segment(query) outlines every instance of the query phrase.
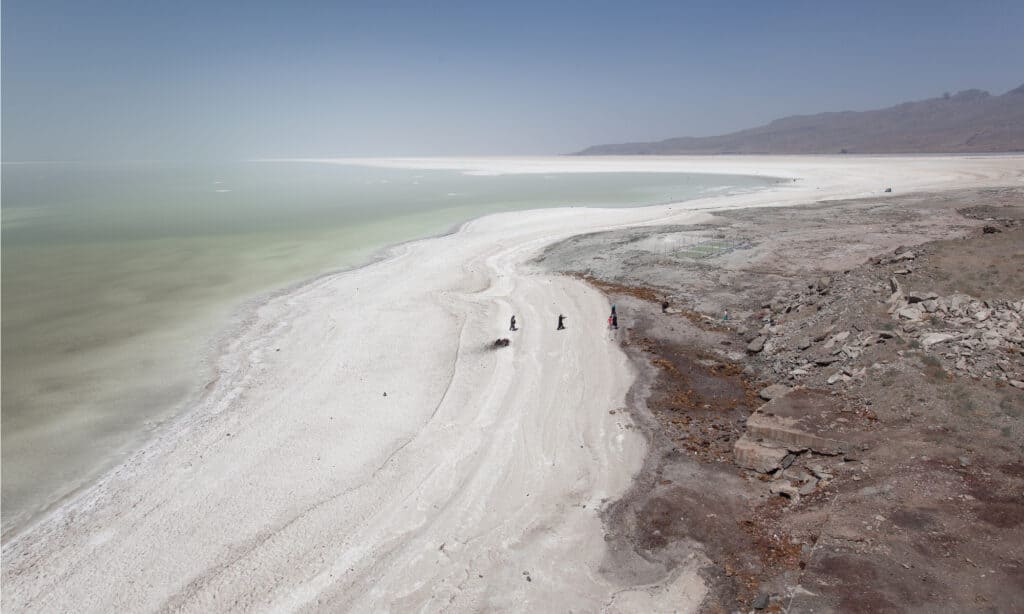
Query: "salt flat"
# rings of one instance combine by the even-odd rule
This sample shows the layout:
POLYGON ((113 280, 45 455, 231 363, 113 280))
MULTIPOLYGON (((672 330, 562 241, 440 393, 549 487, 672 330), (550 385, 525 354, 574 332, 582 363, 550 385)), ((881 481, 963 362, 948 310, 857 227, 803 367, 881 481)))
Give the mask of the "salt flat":
POLYGON ((702 209, 791 204, 896 191, 1011 184, 1024 182, 1024 156, 940 157, 840 157, 600 158, 363 160, 358 163, 485 173, 651 171, 745 173, 797 179, 766 190, 639 209, 570 208, 499 214, 472 221, 453 234, 398 246, 383 260, 358 270, 324 276, 263 300, 246 311, 244 325, 224 338, 215 376, 201 402, 99 483, 11 540, 3 549, 4 602, 10 611, 341 611, 472 610, 559 611, 694 609, 705 591, 693 567, 648 586, 621 585, 602 569, 606 553, 599 509, 625 491, 644 458, 645 444, 621 408, 634 375, 605 326, 608 305, 601 295, 578 280, 539 274, 526 263, 546 245, 575 234, 631 225, 699 221, 702 209), (496 337, 510 337, 511 346, 498 350, 487 347, 496 337), (508 317, 515 312, 522 330, 508 333, 508 317), (555 331, 557 314, 568 315, 566 331, 555 331))

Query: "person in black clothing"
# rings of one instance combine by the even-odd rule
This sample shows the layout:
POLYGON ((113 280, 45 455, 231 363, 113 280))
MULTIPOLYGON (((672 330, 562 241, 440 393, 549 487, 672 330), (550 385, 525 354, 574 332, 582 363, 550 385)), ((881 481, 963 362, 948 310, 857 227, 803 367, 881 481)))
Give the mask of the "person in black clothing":
POLYGON ((565 329, 564 322, 565 316, 561 314, 559 314, 558 319, 557 330, 561 330, 565 329))
POLYGON ((515 331, 517 330, 516 323, 516 318, 513 314, 511 317, 510 326, 510 331, 515 331))
POLYGON ((617 316, 613 311, 612 318, 612 328, 616 330, 618 329, 618 325, 617 316))

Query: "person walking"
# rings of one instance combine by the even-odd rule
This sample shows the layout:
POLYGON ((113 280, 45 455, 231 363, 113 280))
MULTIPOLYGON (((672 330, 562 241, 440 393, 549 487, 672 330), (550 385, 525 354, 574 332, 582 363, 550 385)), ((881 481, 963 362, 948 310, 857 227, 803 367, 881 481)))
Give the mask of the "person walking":
POLYGON ((509 331, 515 331, 517 330, 516 323, 516 319, 515 315, 511 315, 510 327, 509 331))
POLYGON ((613 312, 612 316, 611 317, 611 325, 612 329, 617 330, 618 326, 617 315, 613 312))
POLYGON ((555 330, 563 330, 565 329, 564 322, 565 316, 561 314, 559 314, 558 318, 557 329, 555 330))

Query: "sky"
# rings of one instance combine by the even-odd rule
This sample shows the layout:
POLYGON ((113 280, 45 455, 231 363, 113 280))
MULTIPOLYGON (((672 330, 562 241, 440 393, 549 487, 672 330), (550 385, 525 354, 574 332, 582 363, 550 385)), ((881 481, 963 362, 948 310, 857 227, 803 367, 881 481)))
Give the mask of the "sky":
POLYGON ((864 1, 590 2, 471 2, 215 1, 194 2, 4 0, 2 10, 2 160, 165 160, 299 157, 552 154, 572 152, 593 144, 719 134, 762 124, 782 116, 840 110, 866 110, 976 87, 999 95, 1024 83, 1024 2, 864 1))

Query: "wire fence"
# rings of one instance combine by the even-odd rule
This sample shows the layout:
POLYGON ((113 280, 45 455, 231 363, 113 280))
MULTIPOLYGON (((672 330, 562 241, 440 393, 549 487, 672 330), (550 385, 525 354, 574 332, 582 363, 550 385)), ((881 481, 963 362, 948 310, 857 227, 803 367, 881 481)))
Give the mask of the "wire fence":
POLYGON ((701 260, 724 254, 742 247, 744 243, 735 239, 728 239, 718 233, 708 232, 676 232, 669 235, 656 235, 638 245, 643 249, 659 253, 669 257, 701 260))
POLYGON ((736 248, 738 244, 734 242, 721 239, 708 239, 695 242, 694 244, 679 250, 676 254, 676 256, 694 259, 703 259, 723 254, 736 248))

